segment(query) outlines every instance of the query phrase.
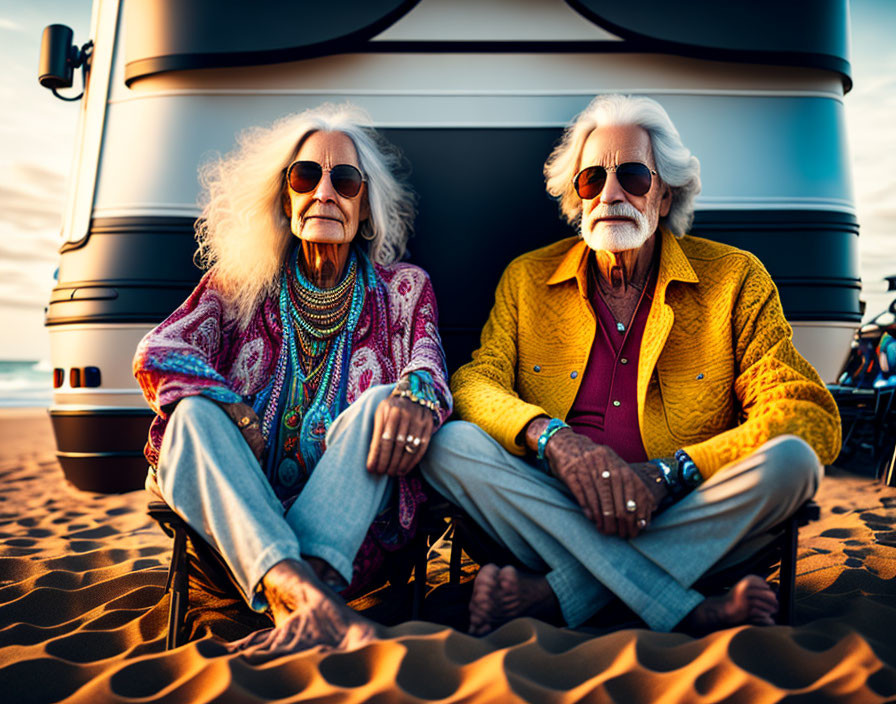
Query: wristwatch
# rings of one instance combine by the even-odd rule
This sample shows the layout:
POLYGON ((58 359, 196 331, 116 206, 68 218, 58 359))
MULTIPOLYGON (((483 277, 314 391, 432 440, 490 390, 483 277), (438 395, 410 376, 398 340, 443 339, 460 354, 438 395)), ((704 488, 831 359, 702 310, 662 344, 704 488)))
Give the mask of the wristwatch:
POLYGON ((688 491, 692 490, 698 486, 703 480, 702 476, 693 460, 682 448, 675 452, 675 458, 677 462, 677 472, 679 482, 686 487, 688 491))
POLYGON ((683 450, 679 449, 674 455, 674 462, 671 463, 664 459, 654 459, 649 461, 661 470, 661 472, 671 497, 677 500, 698 486, 703 480, 702 476, 691 457, 683 450))

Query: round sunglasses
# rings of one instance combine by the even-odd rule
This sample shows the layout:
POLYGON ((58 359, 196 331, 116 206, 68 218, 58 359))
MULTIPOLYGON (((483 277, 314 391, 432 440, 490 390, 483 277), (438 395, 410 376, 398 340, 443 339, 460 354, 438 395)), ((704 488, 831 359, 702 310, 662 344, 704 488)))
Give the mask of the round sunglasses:
POLYGON ((608 173, 615 172, 621 187, 630 194, 636 196, 643 196, 650 190, 652 183, 652 175, 657 175, 656 171, 639 162, 627 162, 614 167, 592 166, 583 169, 573 178, 573 185, 579 197, 586 201, 598 197, 606 185, 608 173))
POLYGON ((353 198, 357 196, 365 179, 358 168, 349 164, 338 164, 329 169, 324 169, 321 164, 313 161, 295 161, 286 170, 286 179, 290 188, 297 193, 308 193, 316 189, 325 171, 329 172, 332 185, 338 194, 347 198, 353 198))

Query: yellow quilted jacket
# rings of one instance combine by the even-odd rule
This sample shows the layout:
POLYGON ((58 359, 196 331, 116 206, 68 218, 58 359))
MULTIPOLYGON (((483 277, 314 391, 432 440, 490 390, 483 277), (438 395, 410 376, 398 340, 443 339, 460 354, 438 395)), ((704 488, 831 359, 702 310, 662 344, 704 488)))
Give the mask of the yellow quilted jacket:
MULTIPOLYGON (((649 458, 665 457, 684 447, 706 478, 730 462, 743 458, 768 440, 781 434, 794 434, 809 442, 824 465, 833 461, 841 446, 841 428, 837 406, 814 368, 794 349, 775 285, 759 260, 748 252, 690 235, 679 239, 661 229, 661 251, 657 284, 640 351, 637 384, 638 417, 642 439, 649 458)), ((513 454, 523 455, 522 430, 537 415, 565 418, 577 394, 596 331, 596 319, 587 296, 587 245, 577 238, 569 238, 516 258, 506 269, 498 285, 495 303, 472 361, 457 370, 451 382, 456 411, 462 419, 478 424, 513 454)))

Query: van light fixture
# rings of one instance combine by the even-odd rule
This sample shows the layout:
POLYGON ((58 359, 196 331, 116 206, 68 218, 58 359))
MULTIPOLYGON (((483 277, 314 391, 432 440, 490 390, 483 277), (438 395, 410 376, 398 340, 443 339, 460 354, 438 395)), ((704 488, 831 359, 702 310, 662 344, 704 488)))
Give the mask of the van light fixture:
POLYGON ((87 366, 83 368, 82 382, 84 387, 94 388, 101 386, 101 373, 99 368, 95 366, 87 366))
POLYGON ((88 71, 94 43, 90 41, 80 47, 72 44, 73 30, 66 25, 54 24, 46 27, 42 35, 38 77, 39 83, 50 90, 58 98, 65 101, 76 101, 84 95, 88 71), (68 97, 58 94, 57 89, 71 87, 73 82, 73 73, 76 68, 82 68, 82 84, 84 88, 80 94, 74 97, 68 97))

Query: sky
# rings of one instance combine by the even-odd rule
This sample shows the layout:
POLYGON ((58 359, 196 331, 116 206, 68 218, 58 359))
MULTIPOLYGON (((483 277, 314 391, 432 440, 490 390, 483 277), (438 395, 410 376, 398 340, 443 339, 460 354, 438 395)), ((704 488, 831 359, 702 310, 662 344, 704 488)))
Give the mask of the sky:
MULTIPOLYGON (((53 286, 53 273, 58 263, 58 251, 66 184, 72 159, 80 102, 64 103, 39 85, 36 78, 41 34, 46 25, 57 22, 72 27, 77 45, 88 41, 91 0, 0 0, 0 55, 4 65, 0 75, 0 189, 0 359, 49 360, 48 336, 43 326, 43 311, 53 286)), ((853 160, 853 176, 860 227, 860 261, 864 298, 867 302, 866 319, 883 310, 896 294, 887 294, 883 276, 896 274, 896 193, 896 41, 896 0, 851 0, 853 90, 845 97, 847 137, 853 160)))
POLYGON ((64 103, 38 84, 37 77, 41 35, 45 26, 55 23, 66 24, 74 30, 75 43, 82 44, 88 40, 91 0, 0 0, 0 55, 3 65, 0 75, 0 165, 0 360, 18 359, 49 360, 48 335, 43 326, 43 311, 53 287, 53 274, 57 266, 66 184, 73 154, 80 102, 64 103))

